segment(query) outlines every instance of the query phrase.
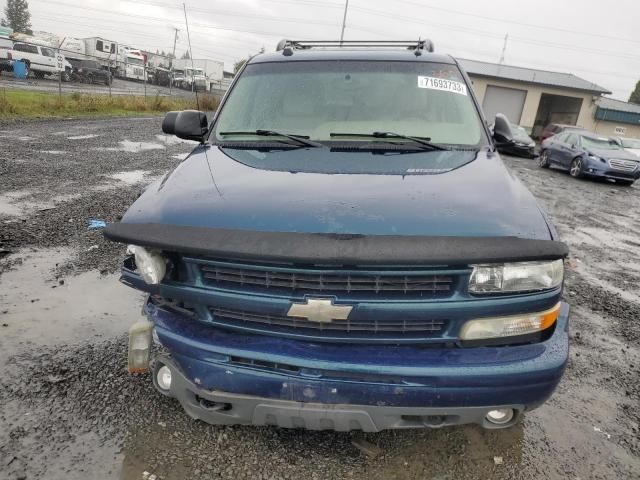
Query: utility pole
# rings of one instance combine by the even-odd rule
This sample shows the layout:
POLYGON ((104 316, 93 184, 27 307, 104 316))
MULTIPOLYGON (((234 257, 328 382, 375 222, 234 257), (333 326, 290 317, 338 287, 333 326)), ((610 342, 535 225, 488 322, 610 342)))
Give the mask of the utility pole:
POLYGON ((345 0, 345 6, 343 18, 341 33, 340 40, 340 44, 342 45, 344 34, 346 23, 349 0, 345 0))
POLYGON ((505 59, 505 55, 507 46, 508 38, 508 33, 505 35, 503 47, 501 55, 499 62, 499 64, 503 64, 505 59))
POLYGON ((169 93, 171 97, 172 84, 173 82, 173 61, 175 58, 175 54, 177 38, 179 29, 174 27, 175 32, 174 35, 174 40, 172 57, 170 60, 170 78, 169 93))

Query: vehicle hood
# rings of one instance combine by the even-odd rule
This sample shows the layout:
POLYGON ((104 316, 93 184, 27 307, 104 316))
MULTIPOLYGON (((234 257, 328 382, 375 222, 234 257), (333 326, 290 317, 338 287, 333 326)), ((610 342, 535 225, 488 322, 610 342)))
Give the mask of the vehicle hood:
POLYGON ((636 158, 637 160, 640 156, 640 149, 630 148, 625 148, 625 151, 630 153, 637 157, 636 158))
POLYGON ((486 236, 512 236, 534 239, 551 239, 550 229, 533 196, 506 168, 497 154, 489 152, 426 152, 398 155, 377 155, 372 152, 331 152, 327 149, 298 149, 279 153, 278 159, 269 152, 231 150, 210 146, 199 146, 172 171, 150 186, 121 219, 126 223, 150 223, 280 232, 331 233, 377 235, 486 236), (450 171, 420 169, 422 155, 466 155, 469 162, 450 171))
POLYGON ((597 149, 590 148, 588 151, 589 153, 602 158, 607 159, 623 159, 636 161, 640 160, 637 156, 624 149, 615 150, 597 149))

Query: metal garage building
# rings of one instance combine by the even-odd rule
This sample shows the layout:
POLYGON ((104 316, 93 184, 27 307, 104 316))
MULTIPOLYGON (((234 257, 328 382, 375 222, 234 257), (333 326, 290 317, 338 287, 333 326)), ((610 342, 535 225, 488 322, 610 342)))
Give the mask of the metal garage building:
POLYGON ((602 97, 598 100, 595 111, 593 131, 601 134, 610 136, 613 135, 640 138, 640 105, 625 102, 609 98, 602 97))
MULTIPOLYGON (((548 71, 463 59, 458 59, 473 81, 474 90, 484 110, 487 119, 491 122, 496 113, 504 113, 512 122, 521 124, 536 137, 548 123, 558 123, 576 125, 608 135, 613 135, 623 130, 618 125, 621 117, 613 117, 605 105, 611 106, 610 102, 616 102, 618 108, 631 108, 624 102, 614 101, 601 96, 612 93, 607 89, 572 74, 548 71)), ((636 127, 625 129, 626 136, 640 136, 640 125, 636 133, 636 127)), ((640 106, 636 112, 640 117, 640 106)))

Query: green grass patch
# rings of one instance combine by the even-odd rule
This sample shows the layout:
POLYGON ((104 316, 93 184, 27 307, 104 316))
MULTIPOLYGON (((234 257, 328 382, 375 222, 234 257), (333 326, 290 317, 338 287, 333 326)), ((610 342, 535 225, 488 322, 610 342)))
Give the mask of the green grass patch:
MULTIPOLYGON (((164 113, 173 110, 196 109, 196 100, 192 97, 132 96, 115 96, 88 94, 83 94, 76 92, 60 96, 56 93, 47 93, 24 90, 16 90, 2 89, 0 93, 0 118, 44 118, 74 116, 124 116, 128 115, 164 113)), ((216 110, 219 102, 217 97, 200 93, 200 109, 205 110, 216 110)))

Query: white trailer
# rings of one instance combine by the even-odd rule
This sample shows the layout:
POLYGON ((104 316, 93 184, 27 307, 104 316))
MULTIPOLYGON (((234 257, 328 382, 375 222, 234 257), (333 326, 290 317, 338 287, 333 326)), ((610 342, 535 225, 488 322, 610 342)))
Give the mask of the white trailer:
POLYGON ((108 65, 110 62, 115 61, 115 59, 118 48, 117 42, 98 37, 90 37, 84 39, 85 47, 85 54, 99 61, 106 61, 108 65))
POLYGON ((84 60, 91 59, 86 54, 86 45, 84 40, 82 39, 70 37, 65 37, 61 42, 60 49, 66 58, 79 61, 84 60))
POLYGON ((223 79, 223 72, 224 64, 223 62, 207 59, 177 59, 173 61, 173 69, 184 71, 186 80, 187 88, 191 89, 193 82, 200 89, 204 89, 208 91, 212 89, 219 89, 223 79), (204 76, 204 88, 200 86, 202 79, 204 76), (188 79, 190 75, 194 77, 192 82, 188 79))

